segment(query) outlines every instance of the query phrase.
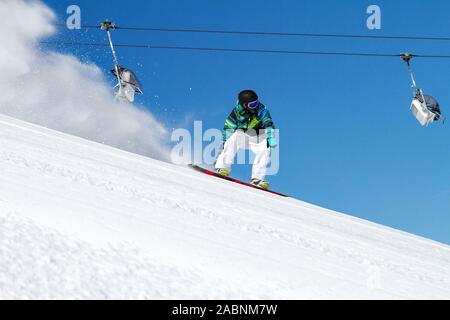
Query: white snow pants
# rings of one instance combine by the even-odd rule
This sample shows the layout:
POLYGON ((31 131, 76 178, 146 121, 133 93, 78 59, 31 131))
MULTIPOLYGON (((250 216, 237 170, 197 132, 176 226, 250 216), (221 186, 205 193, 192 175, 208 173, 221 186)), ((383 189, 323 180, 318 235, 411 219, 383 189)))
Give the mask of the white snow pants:
POLYGON ((225 143, 223 151, 218 157, 215 166, 216 169, 222 169, 231 170, 231 166, 238 151, 242 149, 250 149, 255 155, 252 170, 252 178, 264 180, 267 171, 267 167, 270 161, 270 149, 267 145, 267 141, 265 136, 251 136, 240 130, 236 130, 225 143))

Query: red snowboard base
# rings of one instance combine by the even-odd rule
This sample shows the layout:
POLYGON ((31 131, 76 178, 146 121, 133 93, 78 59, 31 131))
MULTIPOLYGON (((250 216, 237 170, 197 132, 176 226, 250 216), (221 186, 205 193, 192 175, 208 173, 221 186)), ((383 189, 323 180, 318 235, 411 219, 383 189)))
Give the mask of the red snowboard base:
POLYGON ((251 184, 247 183, 244 182, 236 179, 221 175, 213 171, 206 169, 194 164, 189 164, 189 166, 195 170, 203 173, 209 175, 226 180, 253 188, 270 193, 278 195, 284 197, 288 197, 288 196, 271 190, 260 188, 251 184))

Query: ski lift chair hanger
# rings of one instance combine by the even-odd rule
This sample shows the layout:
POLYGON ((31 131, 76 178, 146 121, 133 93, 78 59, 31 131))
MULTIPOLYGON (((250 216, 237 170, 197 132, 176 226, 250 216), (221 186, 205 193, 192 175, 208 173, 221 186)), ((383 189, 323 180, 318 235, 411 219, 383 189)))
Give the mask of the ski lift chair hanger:
POLYGON ((117 28, 115 24, 107 20, 101 24, 101 29, 107 32, 107 34, 114 61, 114 68, 111 73, 117 78, 118 84, 113 88, 118 88, 115 96, 116 100, 120 101, 124 101, 133 102, 135 93, 143 94, 142 88, 138 79, 132 70, 120 66, 117 57, 113 44, 110 32, 110 30, 114 30, 117 28))
POLYGON ((411 61, 415 56, 409 53, 405 53, 400 56, 402 60, 406 62, 409 74, 412 82, 412 86, 415 90, 415 95, 412 101, 410 109, 413 115, 418 121, 422 126, 428 126, 431 122, 441 120, 441 115, 440 111, 439 106, 435 100, 431 96, 427 96, 423 93, 422 89, 417 86, 411 66, 411 61), (433 101, 434 106, 430 107, 426 101, 433 101))

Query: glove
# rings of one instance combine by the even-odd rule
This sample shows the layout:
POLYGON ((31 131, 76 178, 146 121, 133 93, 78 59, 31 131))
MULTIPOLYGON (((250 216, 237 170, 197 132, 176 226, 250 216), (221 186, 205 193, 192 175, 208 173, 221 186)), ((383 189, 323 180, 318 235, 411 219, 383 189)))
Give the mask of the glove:
POLYGON ((267 138, 267 147, 270 148, 274 148, 278 146, 277 141, 275 137, 271 137, 271 136, 267 138))

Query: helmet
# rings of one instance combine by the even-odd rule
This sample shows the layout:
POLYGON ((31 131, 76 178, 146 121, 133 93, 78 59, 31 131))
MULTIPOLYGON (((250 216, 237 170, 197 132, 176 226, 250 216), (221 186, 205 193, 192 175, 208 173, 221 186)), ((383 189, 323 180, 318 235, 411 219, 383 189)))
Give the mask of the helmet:
POLYGON ((247 107, 247 105, 249 102, 253 102, 258 100, 258 95, 252 90, 244 90, 240 92, 238 96, 238 100, 239 104, 245 107, 247 107))

